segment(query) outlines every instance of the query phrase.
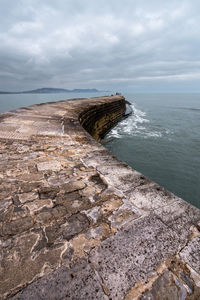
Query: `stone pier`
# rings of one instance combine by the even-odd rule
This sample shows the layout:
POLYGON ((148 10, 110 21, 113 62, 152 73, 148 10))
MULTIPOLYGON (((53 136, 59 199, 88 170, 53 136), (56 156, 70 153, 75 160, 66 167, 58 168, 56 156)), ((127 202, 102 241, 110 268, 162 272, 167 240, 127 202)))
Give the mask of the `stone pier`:
POLYGON ((0 293, 1 299, 35 300, 40 299, 67 299, 88 300, 92 299, 121 300, 149 299, 153 300, 200 299, 200 210, 189 204, 150 180, 114 156, 99 143, 107 131, 125 116, 125 99, 121 96, 100 97, 102 98, 78 99, 30 106, 0 115, 0 293))

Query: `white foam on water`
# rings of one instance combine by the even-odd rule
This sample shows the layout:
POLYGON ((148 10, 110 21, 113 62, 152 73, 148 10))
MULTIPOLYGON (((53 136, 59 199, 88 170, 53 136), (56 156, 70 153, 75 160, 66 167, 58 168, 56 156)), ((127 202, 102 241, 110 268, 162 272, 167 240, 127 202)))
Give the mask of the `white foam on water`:
POLYGON ((146 133, 146 137, 162 137, 162 133, 161 132, 153 131, 155 132, 151 131, 153 132, 148 132, 146 133))
POLYGON ((162 137, 163 133, 165 135, 171 134, 171 132, 167 129, 163 129, 162 132, 152 128, 150 120, 146 118, 146 113, 137 108, 135 104, 132 104, 131 107, 133 111, 132 115, 127 118, 121 122, 115 127, 113 128, 107 136, 106 139, 115 138, 121 138, 125 136, 141 136, 144 138, 158 138, 162 137))

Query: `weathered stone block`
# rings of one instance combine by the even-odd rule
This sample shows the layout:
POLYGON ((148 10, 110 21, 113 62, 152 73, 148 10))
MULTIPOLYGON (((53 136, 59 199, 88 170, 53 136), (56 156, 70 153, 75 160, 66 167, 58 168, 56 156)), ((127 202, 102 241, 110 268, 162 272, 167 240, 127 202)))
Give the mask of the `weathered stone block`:
POLYGON ((61 169, 61 165, 60 162, 56 161, 52 161, 54 160, 50 161, 49 161, 37 163, 37 168, 39 172, 42 171, 52 170, 53 171, 59 171, 61 169))
POLYGON ((179 239, 176 233, 162 223, 159 219, 152 215, 138 220, 137 220, 130 226, 104 241, 101 244, 98 249, 93 251, 91 254, 90 260, 94 267, 96 269, 110 293, 111 299, 122 299, 130 288, 138 281, 145 280, 148 276, 152 275, 159 264, 171 254, 176 253, 179 245, 179 239))
POLYGON ((62 189, 66 192, 64 193, 69 193, 79 190, 84 189, 86 185, 83 181, 77 181, 74 180, 70 181, 70 182, 63 185, 62 184, 62 189))
POLYGON ((31 214, 35 212, 40 210, 45 207, 48 208, 54 207, 53 206, 53 204, 51 200, 49 199, 38 199, 40 200, 36 200, 32 202, 28 202, 25 204, 24 204, 23 208, 28 208, 28 210, 29 210, 31 214))
POLYGON ((3 224, 3 235, 14 235, 19 234, 25 231, 31 229, 34 223, 31 217, 26 217, 24 218, 19 219, 9 222, 3 224))
POLYGON ((195 238, 190 242, 188 244, 180 253, 181 258, 192 268, 198 273, 200 274, 200 236, 199 236, 195 238))
POLYGON ((98 278, 93 270, 85 260, 75 265, 71 265, 71 268, 69 269, 65 267, 60 268, 52 273, 42 278, 37 280, 13 297, 10 299, 17 300, 47 300, 45 299, 53 300, 57 299, 86 300, 99 299, 104 300, 108 300, 108 298, 103 291, 103 289, 100 284, 98 278))
POLYGON ((155 281, 151 290, 144 293, 139 299, 140 300, 172 300, 185 299, 186 294, 186 290, 185 289, 182 291, 179 286, 176 285, 174 281, 173 275, 169 272, 166 272, 162 275, 155 281))
POLYGON ((54 199, 59 191, 59 187, 52 186, 54 187, 41 187, 39 190, 39 195, 41 199, 45 199, 49 198, 54 199))
POLYGON ((87 216, 83 214, 76 214, 72 216, 67 220, 67 223, 62 225, 62 235, 64 239, 70 240, 71 238, 85 229, 89 226, 89 222, 87 216))
POLYGON ((28 193, 18 194, 19 201, 23 204, 24 203, 30 201, 34 201, 32 200, 38 199, 38 193, 34 192, 30 192, 28 193))

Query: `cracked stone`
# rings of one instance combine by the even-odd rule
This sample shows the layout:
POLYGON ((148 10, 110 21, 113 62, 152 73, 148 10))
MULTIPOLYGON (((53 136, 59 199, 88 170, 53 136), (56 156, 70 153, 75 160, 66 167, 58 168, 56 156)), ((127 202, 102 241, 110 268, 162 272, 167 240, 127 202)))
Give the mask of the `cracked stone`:
POLYGON ((49 198, 54 199, 59 191, 59 187, 42 187, 39 189, 39 193, 40 199, 45 199, 49 198))
POLYGON ((174 283, 172 275, 170 272, 166 272, 162 275, 155 281, 151 290, 144 293, 142 297, 138 298, 141 300, 157 300, 164 299, 162 300, 181 299, 185 299, 184 294, 182 294, 180 288, 174 283))
POLYGON ((12 203, 12 199, 7 199, 5 200, 1 200, 0 203, 0 211, 4 211, 3 212, 7 209, 9 208, 9 207, 12 203))
POLYGON ((38 212, 35 216, 36 221, 39 222, 43 223, 44 224, 48 224, 48 222, 50 222, 53 218, 51 211, 40 211, 42 212, 38 212))
POLYGON ((59 205, 55 207, 52 209, 52 215, 53 215, 55 219, 59 219, 67 215, 67 209, 63 206, 59 205))
POLYGON ((104 214, 114 211, 120 207, 123 203, 124 202, 120 199, 115 199, 117 200, 109 200, 103 203, 102 207, 101 208, 102 213, 104 214))
POLYGON ((83 181, 77 181, 74 180, 70 181, 70 182, 63 185, 62 188, 65 192, 66 193, 70 193, 75 191, 84 189, 86 185, 83 181))
POLYGON ((93 187, 87 187, 80 193, 84 196, 87 197, 94 196, 96 192, 96 189, 93 187))
POLYGON ((22 218, 6 223, 3 224, 3 234, 6 235, 12 235, 19 234, 25 231, 31 229, 33 225, 33 221, 31 217, 24 217, 26 218, 22 218))
POLYGON ((31 192, 39 187, 41 184, 40 182, 27 182, 25 183, 20 183, 19 192, 22 193, 27 193, 31 192))
POLYGON ((40 210, 45 207, 49 208, 53 207, 53 204, 51 200, 49 199, 45 199, 47 200, 34 200, 36 201, 26 203, 23 207, 27 207, 31 213, 35 213, 33 212, 40 210))
POLYGON ((38 193, 34 192, 30 192, 28 193, 18 194, 18 197, 21 203, 23 204, 29 201, 34 201, 32 200, 38 199, 38 193))
POLYGON ((100 207, 94 207, 92 209, 85 211, 83 211, 95 224, 100 217, 101 215, 100 207))
POLYGON ((57 161, 52 161, 54 160, 50 161, 49 161, 37 163, 37 167, 38 171, 45 171, 49 170, 54 171, 59 171, 61 168, 61 163, 57 161))
POLYGON ((87 217, 83 214, 75 214, 69 218, 67 223, 62 225, 62 234, 64 239, 70 240, 72 237, 81 232, 89 226, 89 222, 87 217))

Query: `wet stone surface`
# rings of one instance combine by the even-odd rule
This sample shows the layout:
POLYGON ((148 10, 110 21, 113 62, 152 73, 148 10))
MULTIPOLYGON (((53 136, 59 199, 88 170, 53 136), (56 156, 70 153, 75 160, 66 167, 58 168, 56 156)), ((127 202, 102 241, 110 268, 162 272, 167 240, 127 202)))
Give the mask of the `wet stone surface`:
POLYGON ((200 277, 199 261, 200 245, 200 211, 146 178, 110 153, 98 142, 105 131, 115 124, 124 113, 125 99, 121 96, 65 101, 36 105, 0 115, 0 294, 0 299, 12 298, 17 299, 175 299, 199 299, 200 277), (167 261, 173 255, 173 263, 167 261), (93 135, 94 139, 88 134, 87 130, 93 135))

